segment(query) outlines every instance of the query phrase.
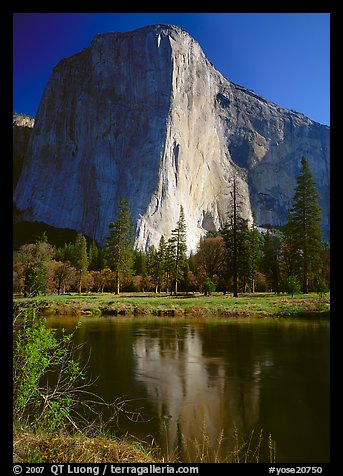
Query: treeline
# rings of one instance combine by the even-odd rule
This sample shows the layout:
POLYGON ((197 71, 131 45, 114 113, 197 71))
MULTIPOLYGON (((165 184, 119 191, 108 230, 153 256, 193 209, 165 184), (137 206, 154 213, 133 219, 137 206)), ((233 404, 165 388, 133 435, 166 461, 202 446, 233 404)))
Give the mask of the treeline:
POLYGON ((317 189, 307 161, 303 156, 292 207, 289 211, 288 222, 282 229, 271 228, 262 232, 257 229, 255 221, 251 224, 239 217, 239 207, 236 203, 234 183, 233 208, 228 215, 227 223, 221 232, 210 233, 199 242, 196 252, 187 255, 186 236, 187 226, 181 205, 179 219, 169 237, 162 236, 157 248, 151 246, 146 252, 134 250, 134 236, 129 204, 123 199, 118 206, 116 222, 109 224, 109 234, 105 247, 99 247, 94 240, 87 243, 85 236, 78 234, 75 241, 58 248, 49 243, 45 233, 33 243, 23 245, 14 254, 13 280, 14 292, 26 295, 49 294, 72 292, 153 292, 177 293, 177 291, 210 293, 214 291, 231 292, 235 295, 246 292, 317 292, 322 293, 328 291, 330 284, 330 259, 329 246, 322 241, 320 224, 321 220, 317 189))

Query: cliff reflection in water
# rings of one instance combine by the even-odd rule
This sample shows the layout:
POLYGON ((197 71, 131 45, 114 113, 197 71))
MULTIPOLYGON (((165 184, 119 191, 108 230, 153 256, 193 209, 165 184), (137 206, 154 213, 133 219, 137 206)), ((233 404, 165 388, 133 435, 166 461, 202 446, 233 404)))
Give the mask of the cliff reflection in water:
MULTIPOLYGON (((146 391, 156 408, 156 413, 160 419, 161 432, 166 434, 169 450, 179 448, 181 434, 187 441, 189 437, 201 440, 205 428, 214 446, 221 429, 225 428, 225 436, 232 436, 234 426, 245 432, 250 432, 258 420, 260 393, 260 380, 261 368, 258 362, 242 370, 236 365, 237 355, 230 360, 205 354, 201 332, 201 327, 187 325, 181 328, 162 328, 149 331, 145 329, 137 336, 133 346, 133 351, 135 366, 135 379, 144 384, 146 391)), ((231 348, 227 351, 237 354, 237 349, 231 348)))
MULTIPOLYGON (((107 402, 113 402, 116 398, 128 400, 126 409, 134 411, 138 409, 142 417, 139 422, 129 420, 125 414, 118 415, 119 421, 112 428, 119 435, 128 433, 148 442, 155 441, 167 453, 180 452, 184 461, 192 461, 192 457, 186 454, 188 441, 195 438, 201 443, 205 429, 212 446, 216 446, 216 438, 224 429, 223 456, 226 457, 235 444, 233 431, 236 426, 241 441, 249 442, 250 432, 255 431, 251 446, 256 447, 258 433, 262 429, 265 440, 270 433, 277 446, 276 453, 277 462, 321 463, 330 461, 330 325, 328 320, 302 319, 190 320, 154 318, 117 318, 85 319, 75 335, 75 344, 83 344, 78 350, 77 356, 88 369, 87 374, 95 381, 91 390, 107 402)), ((49 318, 49 325, 64 328, 71 331, 75 328, 75 318, 49 318)), ((101 418, 111 424, 110 415, 104 411, 101 418)), ((269 454, 263 454, 260 460, 269 461, 269 454)), ((268 453, 268 448, 264 439, 263 445, 268 453)))

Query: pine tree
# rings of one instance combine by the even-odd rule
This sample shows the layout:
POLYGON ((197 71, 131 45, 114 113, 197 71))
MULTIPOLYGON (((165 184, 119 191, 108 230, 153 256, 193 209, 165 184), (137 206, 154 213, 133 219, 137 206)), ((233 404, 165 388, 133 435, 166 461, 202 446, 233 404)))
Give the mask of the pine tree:
POLYGON ((249 228, 248 221, 237 217, 235 223, 231 221, 227 223, 223 231, 223 235, 226 249, 226 262, 228 269, 227 275, 231 278, 234 298, 238 296, 238 288, 245 292, 248 287, 254 288, 254 280, 257 270, 257 262, 259 242, 258 241, 258 233, 256 228, 249 228))
POLYGON ((250 242, 250 246, 251 254, 250 252, 251 264, 251 292, 255 293, 255 279, 257 274, 260 254, 260 236, 256 224, 256 214, 257 213, 253 212, 253 224, 251 229, 249 238, 250 242))
POLYGON ((180 213, 176 228, 171 232, 171 237, 169 241, 170 247, 170 252, 173 259, 173 282, 174 294, 177 294, 177 290, 178 284, 183 276, 184 272, 183 269, 186 263, 186 253, 187 249, 186 242, 186 227, 183 207, 180 205, 180 213))
POLYGON ((73 259, 73 263, 78 273, 78 293, 81 294, 82 282, 82 278, 86 275, 88 268, 87 244, 86 239, 82 234, 78 234, 75 241, 74 254, 73 259))
POLYGON ((144 277, 147 275, 147 256, 145 252, 143 251, 138 250, 134 250, 133 253, 133 262, 134 274, 137 275, 144 277))
POLYGON ((281 275, 281 255, 283 238, 281 232, 272 231, 268 229, 266 234, 264 236, 263 250, 262 255, 263 253, 261 266, 262 270, 265 274, 267 280, 268 286, 272 289, 274 293, 280 293, 281 275))
POLYGON ((102 268, 99 265, 99 249, 95 241, 96 240, 92 240, 89 246, 88 253, 89 260, 89 264, 88 269, 91 271, 98 271, 102 268))
POLYGON ((232 213, 230 213, 227 223, 225 225, 223 232, 223 236, 225 241, 226 251, 227 252, 226 261, 228 269, 227 270, 228 277, 230 277, 232 281, 233 295, 234 297, 238 297, 238 267, 239 245, 239 229, 242 224, 242 220, 238 216, 238 210, 236 192, 236 180, 234 177, 233 186, 233 206, 232 213))
POLYGON ((157 252, 154 246, 155 245, 151 245, 148 250, 148 251, 146 255, 146 269, 147 273, 155 287, 155 292, 157 292, 157 286, 158 281, 157 270, 157 252))
POLYGON ((252 253, 251 232, 247 220, 242 220, 237 230, 237 252, 237 267, 238 275, 241 281, 241 287, 244 293, 246 291, 248 286, 250 286, 252 279, 252 253))
POLYGON ((237 236, 238 222, 237 211, 236 188, 236 180, 234 180, 233 199, 233 229, 232 227, 233 235, 233 245, 232 262, 233 284, 233 293, 234 297, 238 297, 238 263, 237 265, 238 257, 238 243, 237 236))
POLYGON ((158 248, 156 260, 157 274, 158 277, 157 282, 157 288, 158 292, 161 292, 166 279, 167 271, 167 243, 164 236, 162 235, 159 242, 159 246, 158 248))
POLYGON ((110 269, 115 272, 115 294, 120 294, 120 285, 123 277, 131 274, 133 263, 133 240, 134 236, 129 207, 127 200, 121 199, 118 206, 117 220, 109 224, 110 233, 106 243, 107 258, 110 269))
POLYGON ((171 239, 167 239, 169 240, 165 243, 165 259, 164 263, 165 267, 165 291, 168 295, 171 284, 172 278, 172 272, 174 268, 174 247, 172 242, 171 239))
POLYGON ((322 246, 321 241, 321 209, 318 203, 319 194, 310 168, 307 159, 303 156, 301 159, 301 172, 297 179, 297 184, 293 200, 292 207, 289 211, 288 218, 288 222, 286 226, 286 241, 290 253, 291 273, 298 277, 304 293, 308 292, 310 278, 314 277, 319 265, 322 246))
POLYGON ((73 263, 75 248, 75 244, 70 242, 71 243, 66 243, 61 247, 56 250, 55 255, 55 260, 60 261, 64 262, 68 261, 71 263, 73 263))

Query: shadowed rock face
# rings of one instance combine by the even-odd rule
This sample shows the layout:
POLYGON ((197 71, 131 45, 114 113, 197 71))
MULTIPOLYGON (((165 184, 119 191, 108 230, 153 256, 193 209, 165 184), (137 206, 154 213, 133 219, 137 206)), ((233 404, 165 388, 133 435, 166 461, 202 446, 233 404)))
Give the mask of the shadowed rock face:
POLYGON ((302 114, 279 107, 254 93, 225 79, 206 58, 198 43, 179 27, 157 25, 125 33, 109 33, 96 36, 89 47, 78 54, 63 60, 55 67, 42 97, 14 198, 21 220, 40 221, 56 227, 69 228, 79 231, 103 243, 121 197, 128 199, 136 226, 136 247, 143 248, 152 244, 157 246, 161 235, 168 236, 178 220, 180 205, 184 206, 189 250, 195 248, 199 239, 206 231, 219 229, 225 222, 232 203, 233 180, 236 176, 239 213, 251 221, 251 212, 255 209, 258 224, 284 224, 292 198, 302 155, 307 157, 318 185, 324 220, 324 227, 328 227, 329 187, 329 128, 312 121, 302 114))
POLYGON ((31 117, 23 114, 13 113, 13 189, 16 185, 21 173, 24 158, 27 148, 28 143, 34 124, 34 119, 31 117))

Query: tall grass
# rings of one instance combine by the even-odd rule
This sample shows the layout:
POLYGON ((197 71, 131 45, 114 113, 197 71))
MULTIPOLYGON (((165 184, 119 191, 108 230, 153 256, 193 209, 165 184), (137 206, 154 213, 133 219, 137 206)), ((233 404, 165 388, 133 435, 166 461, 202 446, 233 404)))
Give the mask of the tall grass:
POLYGON ((148 443, 137 439, 129 435, 119 439, 112 435, 100 434, 95 436, 80 434, 54 434, 15 427, 14 432, 14 462, 47 463, 117 463, 137 463, 142 462, 149 463, 159 462, 168 463, 255 463, 265 462, 276 463, 276 445, 271 436, 265 438, 261 429, 257 435, 252 431, 248 439, 244 441, 235 428, 231 439, 233 443, 233 449, 229 451, 225 449, 227 442, 222 429, 218 434, 216 440, 213 444, 205 425, 203 425, 203 434, 201 438, 187 438, 182 434, 182 449, 173 450, 169 448, 166 453, 162 453, 155 443, 148 443))
POLYGON ((265 438, 262 428, 257 434, 253 428, 248 438, 244 438, 235 425, 231 434, 229 437, 225 435, 224 429, 218 432, 213 442, 205 421, 203 421, 202 428, 201 437, 188 437, 181 433, 181 440, 177 448, 173 449, 169 447, 167 439, 167 425, 165 425, 166 447, 166 462, 173 462, 216 463, 244 463, 275 462, 276 458, 276 444, 271 435, 265 438))

